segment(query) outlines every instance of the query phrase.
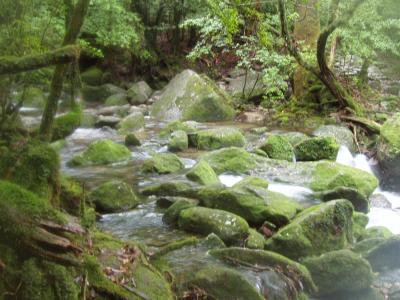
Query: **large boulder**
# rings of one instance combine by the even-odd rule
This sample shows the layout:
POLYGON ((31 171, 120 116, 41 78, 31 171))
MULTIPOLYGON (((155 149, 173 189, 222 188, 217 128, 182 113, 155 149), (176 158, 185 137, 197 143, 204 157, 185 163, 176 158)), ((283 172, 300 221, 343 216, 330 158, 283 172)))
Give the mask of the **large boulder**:
POLYGON ((279 226, 285 225, 296 216, 297 212, 301 209, 298 203, 281 194, 269 191, 262 188, 250 187, 247 190, 231 188, 213 187, 205 187, 198 190, 196 197, 200 200, 202 205, 207 207, 224 210, 239 215, 252 224, 260 225, 266 221, 273 223, 279 226))
POLYGON ((129 149, 125 146, 106 139, 93 142, 81 153, 73 157, 68 163, 68 165, 73 166, 80 166, 97 165, 113 163, 122 161, 127 160, 131 157, 131 153, 129 149))
POLYGON ((95 206, 97 211, 101 213, 111 213, 125 211, 131 209, 135 207, 139 204, 139 199, 132 189, 127 183, 115 180, 104 183, 92 191, 89 195, 89 199, 95 206))
POLYGON ((230 299, 241 300, 263 300, 265 299, 249 281, 239 272, 228 268, 215 266, 211 266, 203 269, 196 273, 194 278, 187 283, 188 286, 193 286, 205 292, 208 297, 207 299, 224 300, 230 299))
POLYGON ((306 267, 279 254, 270 251, 246 249, 244 248, 230 247, 232 248, 226 248, 211 250, 210 255, 226 261, 234 261, 240 265, 261 267, 262 268, 269 267, 273 269, 278 269, 286 276, 294 280, 295 282, 300 279, 300 281, 307 291, 312 292, 316 290, 316 288, 309 272, 306 267))
POLYGON ((149 85, 144 81, 139 81, 141 82, 134 83, 130 88, 127 93, 128 93, 129 102, 133 105, 136 105, 145 104, 150 97, 152 95, 153 91, 149 85))
POLYGON ((140 112, 136 112, 129 115, 120 121, 118 125, 117 124, 118 132, 121 134, 127 134, 133 132, 131 131, 136 131, 143 128, 145 124, 144 115, 140 112))
POLYGON ((317 164, 313 172, 311 186, 314 191, 322 191, 331 190, 340 187, 346 187, 355 189, 366 197, 368 198, 377 187, 379 183, 376 177, 369 173, 355 168, 332 162, 322 162, 317 164))
POLYGON ((384 184, 398 191, 400 191, 400 142, 400 112, 384 123, 381 129, 378 147, 378 159, 382 170, 381 170, 384 180, 383 179, 384 184))
POLYGON ((229 172, 238 174, 247 172, 256 167, 256 155, 252 154, 241 148, 232 147, 228 148, 225 148, 208 153, 201 156, 200 159, 208 162, 211 166, 218 174, 226 172, 229 172))
POLYGON ((273 135, 269 137, 268 137, 267 141, 260 147, 260 149, 266 152, 269 158, 276 159, 280 160, 293 161, 294 157, 294 150, 292 146, 288 140, 283 136, 277 135, 273 135))
POLYGON ((350 292, 362 290, 369 288, 374 278, 371 266, 367 261, 359 255, 349 250, 339 250, 326 253, 318 257, 313 257, 307 258, 302 262, 310 272, 314 281, 318 288, 318 294, 321 295, 331 294, 339 292, 350 292))
POLYGON ((213 209, 202 207, 191 207, 180 212, 178 223, 180 228, 184 230, 201 234, 206 235, 214 233, 220 237, 226 244, 239 244, 243 242, 248 235, 249 229, 248 223, 242 218, 234 214, 221 210, 213 209))
POLYGON ((239 74, 231 74, 232 77, 227 79, 227 84, 226 89, 229 94, 236 100, 249 100, 249 99, 262 97, 266 91, 266 87, 263 82, 263 74, 259 72, 251 71, 246 73, 243 69, 239 74))
POLYGON ((199 131, 196 134, 194 138, 194 146, 201 150, 215 150, 228 147, 243 147, 246 141, 244 136, 239 130, 232 128, 217 128, 213 129, 210 129, 199 131))
POLYGON ((181 198, 176 201, 170 206, 168 208, 165 212, 163 217, 163 221, 168 224, 172 224, 177 222, 179 218, 180 213, 184 210, 193 207, 197 206, 198 202, 197 200, 186 198, 181 198))
POLYGON ((316 129, 313 133, 314 136, 321 137, 333 137, 339 145, 343 145, 349 148, 350 151, 355 151, 356 149, 353 133, 346 127, 338 125, 325 125, 316 129))
POLYGON ((142 172, 146 173, 150 173, 167 174, 177 172, 184 168, 184 164, 178 156, 174 154, 170 153, 162 153, 156 154, 150 158, 145 160, 141 168, 142 172))
POLYGON ((316 255, 335 250, 343 249, 353 242, 352 228, 352 220, 353 208, 351 203, 346 200, 338 200, 314 206, 307 209, 301 213, 289 224, 281 229, 266 242, 266 248, 284 255, 292 259, 316 255))
POLYGON ((216 84, 206 77, 199 75, 191 70, 185 70, 174 77, 171 81, 165 88, 157 101, 153 105, 151 111, 151 115, 159 119, 172 121, 177 120, 192 120, 200 122, 232 120, 234 118, 235 112, 231 104, 231 100, 228 95, 218 88, 216 84))
POLYGON ((186 173, 186 177, 190 180, 198 183, 202 185, 209 185, 220 184, 220 181, 218 177, 214 171, 209 164, 205 161, 200 161, 190 170, 186 173))
POLYGON ((295 146, 295 150, 296 160, 301 161, 314 161, 327 159, 325 160, 331 160, 335 161, 339 150, 339 145, 333 137, 314 137, 316 138, 311 138, 303 141, 299 143, 295 146))

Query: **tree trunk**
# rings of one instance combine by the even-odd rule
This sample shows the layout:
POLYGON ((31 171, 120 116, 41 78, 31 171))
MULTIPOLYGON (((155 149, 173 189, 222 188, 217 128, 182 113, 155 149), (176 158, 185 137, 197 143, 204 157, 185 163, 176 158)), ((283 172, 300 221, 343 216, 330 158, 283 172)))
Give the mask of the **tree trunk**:
MULTIPOLYGON (((68 65, 57 65, 53 75, 49 97, 48 97, 44 111, 40 128, 40 134, 43 140, 51 140, 53 123, 58 107, 58 103, 63 87, 64 80, 68 69, 68 65)), ((75 44, 77 40, 87 12, 90 0, 79 0, 75 7, 71 16, 71 20, 66 32, 63 43, 63 45, 75 44)))
POLYGON ((17 57, 0 57, 0 75, 5 75, 14 74, 22 72, 35 70, 43 67, 47 67, 52 65, 65 64, 69 63, 75 60, 79 57, 80 53, 80 47, 73 45, 69 45, 56 50, 37 55, 25 56, 21 58, 17 57))

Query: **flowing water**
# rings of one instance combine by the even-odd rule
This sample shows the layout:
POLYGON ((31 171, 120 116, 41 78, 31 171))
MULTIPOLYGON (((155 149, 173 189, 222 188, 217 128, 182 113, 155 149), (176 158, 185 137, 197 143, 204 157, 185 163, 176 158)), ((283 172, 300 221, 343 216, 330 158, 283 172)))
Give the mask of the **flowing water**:
MULTIPOLYGON (((184 172, 178 174, 161 176, 157 175, 144 176, 138 172, 141 162, 155 153, 167 151, 166 141, 157 137, 157 132, 166 125, 150 118, 146 118, 146 129, 138 134, 143 142, 141 146, 132 148, 132 157, 130 161, 106 166, 94 166, 82 168, 71 168, 67 166, 66 162, 82 150, 92 141, 105 138, 118 142, 122 142, 122 137, 114 130, 110 128, 88 129, 79 127, 66 141, 66 146, 61 150, 62 168, 63 172, 85 182, 86 186, 90 189, 105 181, 116 178, 124 180, 136 188, 156 182, 174 180, 183 176, 184 172)), ((103 215, 97 225, 102 229, 108 231, 123 239, 132 239, 146 244, 150 250, 154 251, 171 242, 183 239, 192 235, 166 225, 162 222, 163 209, 156 206, 156 200, 150 197, 135 209, 128 212, 103 215)), ((229 266, 211 257, 208 253, 209 247, 201 243, 170 252, 165 258, 170 266, 171 270, 178 279, 193 273, 200 267, 207 265, 224 265, 239 271, 264 295, 268 295, 268 299, 289 299, 287 282, 277 272, 268 270, 259 271, 241 266, 229 266)), ((268 189, 272 191, 279 192, 298 201, 305 207, 319 203, 319 200, 313 199, 312 192, 305 183, 307 179, 303 173, 299 172, 291 163, 291 167, 275 170, 259 170, 254 174, 267 179, 270 183, 268 189), (285 176, 280 173, 289 174, 296 180, 286 181, 285 176)), ((394 233, 400 234, 400 195, 379 189, 373 193, 383 195, 391 203, 390 207, 371 207, 369 215, 370 220, 368 226, 384 226, 388 228, 394 233)), ((337 162, 369 172, 374 174, 374 167, 363 154, 353 155, 346 147, 342 146, 337 157, 337 162)), ((245 131, 251 148, 256 145, 260 137, 251 134, 250 129, 256 126, 241 124, 225 123, 201 125, 205 127, 239 127, 245 131)), ((223 174, 218 177, 224 185, 230 187, 249 175, 245 174, 239 175, 223 174)), ((180 154, 187 168, 193 167, 200 153, 192 150, 180 154)), ((31 115, 33 112, 26 110, 25 121, 34 122, 35 117, 31 115)), ((390 276, 400 279, 400 272, 390 276)))

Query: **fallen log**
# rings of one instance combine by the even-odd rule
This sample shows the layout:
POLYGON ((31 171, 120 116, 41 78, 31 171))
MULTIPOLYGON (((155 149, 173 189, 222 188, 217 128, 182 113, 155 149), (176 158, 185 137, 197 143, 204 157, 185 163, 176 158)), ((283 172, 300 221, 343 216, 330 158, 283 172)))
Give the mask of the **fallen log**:
POLYGON ((69 63, 78 59, 80 55, 80 47, 75 45, 69 45, 64 47, 51 51, 40 54, 21 57, 7 56, 0 57, 0 75, 7 75, 14 74, 22 72, 35 70, 37 69, 54 65, 65 64, 69 63))
POLYGON ((379 124, 371 120, 365 118, 352 116, 347 116, 343 115, 345 116, 340 116, 340 118, 341 120, 351 122, 359 125, 368 131, 373 134, 380 134, 381 128, 382 126, 379 124))

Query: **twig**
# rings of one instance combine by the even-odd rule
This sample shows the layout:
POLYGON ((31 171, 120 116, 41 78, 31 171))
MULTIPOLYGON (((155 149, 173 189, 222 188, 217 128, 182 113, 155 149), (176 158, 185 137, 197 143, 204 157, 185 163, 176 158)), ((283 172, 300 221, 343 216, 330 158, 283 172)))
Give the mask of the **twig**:
POLYGON ((147 295, 141 292, 137 289, 132 287, 130 287, 126 285, 122 285, 122 287, 131 292, 142 299, 147 300, 151 300, 147 295))

